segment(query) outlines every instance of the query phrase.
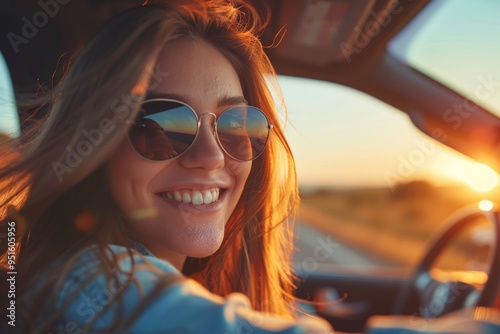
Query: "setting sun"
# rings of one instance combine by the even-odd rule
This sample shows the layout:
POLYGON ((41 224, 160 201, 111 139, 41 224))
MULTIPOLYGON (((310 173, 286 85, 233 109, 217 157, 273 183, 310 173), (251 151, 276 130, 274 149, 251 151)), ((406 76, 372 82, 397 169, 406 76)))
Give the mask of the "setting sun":
POLYGON ((499 183, 499 178, 497 173, 489 167, 483 164, 475 162, 470 162, 456 165, 450 170, 451 176, 464 183, 471 187, 473 189, 479 192, 486 192, 491 190, 495 188, 499 183))

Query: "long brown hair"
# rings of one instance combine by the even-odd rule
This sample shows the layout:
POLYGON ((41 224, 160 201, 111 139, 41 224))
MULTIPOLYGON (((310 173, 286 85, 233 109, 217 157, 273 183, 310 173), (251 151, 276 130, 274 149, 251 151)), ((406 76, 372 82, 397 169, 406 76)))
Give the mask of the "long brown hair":
MULTIPOLYGON (((224 296, 232 292, 242 292, 248 296, 255 309, 287 317, 293 317, 293 274, 290 265, 292 247, 291 226, 298 199, 294 162, 281 125, 273 96, 281 96, 276 83, 276 76, 258 38, 265 23, 250 6, 219 0, 204 1, 152 1, 144 6, 128 10, 112 18, 73 60, 68 71, 48 102, 50 109, 46 120, 34 125, 19 139, 9 142, 0 167, 0 216, 3 230, 8 220, 18 220, 20 229, 27 232, 17 236, 19 284, 21 293, 27 291, 28 281, 63 253, 69 255, 58 274, 43 276, 49 285, 57 283, 61 274, 71 269, 71 256, 90 245, 97 245, 103 254, 108 244, 129 245, 127 223, 105 186, 102 165, 127 134, 128 120, 134 120, 147 89, 157 80, 162 80, 154 66, 160 52, 167 42, 181 38, 199 38, 215 46, 231 63, 238 74, 244 94, 250 104, 264 110, 274 127, 264 154, 255 160, 241 197, 227 224, 223 243, 216 253, 204 259, 187 259, 183 270, 212 292, 224 296), (9 206, 17 209, 6 212, 9 206)), ((8 245, 2 240, 0 248, 5 263, 8 245)), ((112 271, 115 259, 103 269, 112 271)))

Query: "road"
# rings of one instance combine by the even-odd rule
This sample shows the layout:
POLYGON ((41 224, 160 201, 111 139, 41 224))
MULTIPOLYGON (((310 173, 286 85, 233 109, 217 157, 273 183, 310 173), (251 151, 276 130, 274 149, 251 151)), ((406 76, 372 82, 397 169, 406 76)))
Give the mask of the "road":
POLYGON ((389 265, 393 265, 393 262, 375 256, 354 248, 331 235, 327 235, 305 223, 297 220, 295 228, 295 234, 296 240, 295 245, 297 249, 294 255, 294 262, 303 264, 301 266, 313 266, 316 264, 336 264, 354 266, 362 266, 366 269, 373 267, 377 267, 389 265))

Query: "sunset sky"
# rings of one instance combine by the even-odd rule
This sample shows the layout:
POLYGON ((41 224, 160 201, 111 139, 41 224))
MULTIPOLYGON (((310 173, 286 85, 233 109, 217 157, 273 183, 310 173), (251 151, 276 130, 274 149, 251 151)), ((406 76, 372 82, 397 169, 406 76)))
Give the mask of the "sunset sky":
POLYGON ((429 138, 415 127, 404 113, 372 97, 349 88, 325 82, 313 82, 306 79, 281 77, 280 82, 289 110, 290 123, 287 129, 287 134, 296 158, 300 182, 304 185, 327 186, 391 186, 398 181, 410 181, 416 179, 425 179, 437 185, 447 185, 459 182, 463 184, 464 178, 479 186, 483 183, 496 178, 496 174, 486 167, 429 138))

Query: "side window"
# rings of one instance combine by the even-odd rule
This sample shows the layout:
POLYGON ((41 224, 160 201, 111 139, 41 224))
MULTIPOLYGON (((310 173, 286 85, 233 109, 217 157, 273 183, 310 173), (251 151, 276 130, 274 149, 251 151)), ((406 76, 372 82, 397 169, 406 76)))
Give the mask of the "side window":
POLYGON ((499 182, 498 176, 493 170, 458 153, 420 132, 404 113, 362 92, 336 84, 300 78, 280 77, 280 82, 288 109, 290 123, 287 128, 287 135, 297 163, 301 200, 301 208, 296 227, 298 236, 296 245, 299 250, 295 256, 296 267, 300 272, 315 270, 320 266, 333 264, 371 268, 385 266, 412 267, 421 256, 429 236, 452 212, 471 203, 489 203, 499 182))
POLYGON ((0 140, 6 136, 11 137, 16 137, 20 135, 20 130, 19 119, 10 74, 5 59, 0 52, 0 140))

